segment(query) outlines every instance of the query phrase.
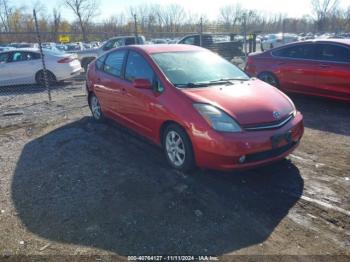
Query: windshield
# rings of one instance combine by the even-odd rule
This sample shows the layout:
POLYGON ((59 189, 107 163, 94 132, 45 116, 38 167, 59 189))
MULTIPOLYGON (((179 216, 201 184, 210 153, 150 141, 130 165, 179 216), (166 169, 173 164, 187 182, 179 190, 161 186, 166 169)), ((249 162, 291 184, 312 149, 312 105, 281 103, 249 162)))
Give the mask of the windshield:
POLYGON ((178 87, 195 87, 200 85, 203 86, 216 84, 220 84, 224 81, 235 80, 248 80, 249 78, 246 74, 228 61, 213 53, 205 51, 192 51, 188 52, 180 52, 158 53, 152 55, 152 57, 156 63, 170 81, 173 84, 178 87))

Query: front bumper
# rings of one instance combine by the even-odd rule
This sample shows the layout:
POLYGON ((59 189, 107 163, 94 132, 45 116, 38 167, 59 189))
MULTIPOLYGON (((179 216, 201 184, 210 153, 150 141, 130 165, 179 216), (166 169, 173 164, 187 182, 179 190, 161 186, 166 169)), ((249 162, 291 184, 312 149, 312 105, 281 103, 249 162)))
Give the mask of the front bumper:
POLYGON ((299 111, 295 117, 282 127, 277 129, 260 131, 246 131, 239 133, 220 133, 213 130, 203 130, 202 132, 197 129, 191 132, 191 136, 196 162, 199 167, 226 171, 235 170, 241 170, 253 168, 268 164, 284 158, 289 154, 297 147, 304 132, 303 117, 299 111), (291 132, 291 141, 283 139, 273 148, 271 138, 273 136, 291 132), (239 162, 243 155, 245 159, 243 162, 239 162))

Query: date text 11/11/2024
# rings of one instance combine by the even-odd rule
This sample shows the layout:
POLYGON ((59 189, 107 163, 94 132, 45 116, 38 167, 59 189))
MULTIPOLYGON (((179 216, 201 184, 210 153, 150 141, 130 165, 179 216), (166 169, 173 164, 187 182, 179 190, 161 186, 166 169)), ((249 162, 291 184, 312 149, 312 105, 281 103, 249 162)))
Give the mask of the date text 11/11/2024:
POLYGON ((128 256, 128 260, 131 261, 218 261, 218 257, 212 256, 205 256, 207 255, 199 256, 184 256, 168 255, 165 255, 161 256, 128 256))

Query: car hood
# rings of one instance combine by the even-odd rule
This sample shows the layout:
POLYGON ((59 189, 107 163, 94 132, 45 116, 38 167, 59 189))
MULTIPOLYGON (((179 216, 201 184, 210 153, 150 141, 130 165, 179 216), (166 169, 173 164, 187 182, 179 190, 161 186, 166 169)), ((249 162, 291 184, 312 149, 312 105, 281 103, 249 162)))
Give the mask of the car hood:
POLYGON ((204 88, 180 89, 184 94, 190 98, 193 102, 210 104, 221 109, 238 121, 243 126, 272 123, 285 118, 293 112, 294 106, 291 100, 283 93, 274 87, 257 79, 246 81, 235 81, 233 85, 227 85, 213 86, 204 88), (274 112, 278 112, 280 116, 277 120, 274 116, 274 112))

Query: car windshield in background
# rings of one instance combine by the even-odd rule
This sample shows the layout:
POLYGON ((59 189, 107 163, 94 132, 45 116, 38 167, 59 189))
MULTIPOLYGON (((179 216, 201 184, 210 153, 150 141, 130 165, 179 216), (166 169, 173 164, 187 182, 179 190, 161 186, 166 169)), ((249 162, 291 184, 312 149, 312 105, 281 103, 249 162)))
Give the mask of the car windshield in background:
POLYGON ((219 56, 209 52, 203 51, 193 51, 189 52, 179 52, 157 53, 152 55, 152 57, 156 63, 171 82, 174 85, 178 87, 203 87, 212 85, 229 83, 234 80, 248 80, 249 78, 245 73, 229 62, 219 56))

